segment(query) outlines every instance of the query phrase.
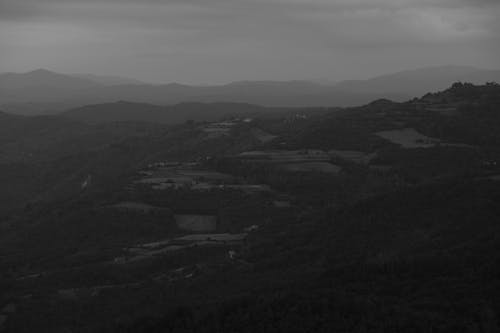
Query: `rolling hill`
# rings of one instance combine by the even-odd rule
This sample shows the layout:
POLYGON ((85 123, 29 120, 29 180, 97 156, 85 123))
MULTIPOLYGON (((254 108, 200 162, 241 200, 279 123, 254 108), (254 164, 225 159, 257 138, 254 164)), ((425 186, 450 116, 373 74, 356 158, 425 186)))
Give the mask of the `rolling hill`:
POLYGON ((93 123, 120 122, 150 122, 168 124, 175 124, 182 123, 189 120, 204 121, 214 121, 224 117, 251 116, 259 113, 270 112, 278 112, 282 109, 272 109, 248 104, 226 103, 182 103, 170 106, 160 106, 149 104, 120 101, 120 102, 91 105, 85 106, 67 111, 61 114, 65 117, 81 121, 93 123))

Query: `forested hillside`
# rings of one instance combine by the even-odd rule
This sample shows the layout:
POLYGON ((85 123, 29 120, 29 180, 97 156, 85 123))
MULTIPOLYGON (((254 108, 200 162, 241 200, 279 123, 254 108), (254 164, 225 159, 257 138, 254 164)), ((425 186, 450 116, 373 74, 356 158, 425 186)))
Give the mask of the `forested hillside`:
POLYGON ((236 117, 221 107, 220 118, 183 121, 171 125, 140 121, 82 121, 63 116, 23 117, 0 114, 0 179, 4 185, 0 191, 0 288, 1 330, 16 332, 50 331, 166 332, 496 332, 500 327, 499 277, 500 201, 500 87, 493 83, 480 86, 458 82, 446 90, 401 103, 381 99, 360 107, 327 109, 295 109, 272 113, 235 110, 236 117))

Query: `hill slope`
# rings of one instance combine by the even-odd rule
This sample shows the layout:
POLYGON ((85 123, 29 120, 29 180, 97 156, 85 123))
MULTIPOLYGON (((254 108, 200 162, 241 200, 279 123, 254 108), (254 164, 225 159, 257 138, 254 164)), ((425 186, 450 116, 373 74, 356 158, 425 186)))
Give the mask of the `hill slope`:
MULTIPOLYGON (((250 122, 239 122, 222 136, 204 131, 211 124, 191 122, 170 126, 137 123, 87 124, 56 117, 30 118, 0 114, 0 127, 11 123, 18 135, 0 147, 0 153, 15 143, 15 152, 28 149, 44 158, 12 160, 0 164, 0 203, 17 210, 0 214, 0 302, 8 332, 54 331, 181 332, 498 332, 500 314, 499 256, 500 144, 500 85, 477 86, 457 83, 448 90, 403 103, 379 100, 364 106, 321 113, 294 112, 275 117, 258 117, 250 122), (218 216, 217 232, 246 233, 245 243, 210 243, 211 236, 197 234, 204 242, 182 247, 187 232, 176 228, 175 211, 201 211, 218 216), (340 172, 292 171, 282 167, 297 158, 302 165, 308 160, 339 166, 340 172), (262 184, 272 190, 261 192, 236 190, 251 184, 262 184), (184 186, 159 188, 146 184, 152 180, 184 186), (273 134, 274 140, 256 140, 255 131, 273 134), (397 136, 413 141, 415 145, 403 145, 397 136), (198 174, 190 184, 186 183, 186 176, 198 174), (215 175, 234 181, 210 180, 215 175), (42 121, 32 128, 23 123, 42 121), (206 191, 198 185, 215 185, 206 191), (381 137, 380 132, 398 135, 381 137)), ((168 108, 142 106, 154 114, 168 108)), ((123 103, 125 110, 129 105, 134 116, 136 106, 123 103)), ((210 105, 196 111, 210 110, 210 105)))
POLYGON ((214 121, 226 116, 250 116, 257 113, 277 111, 281 109, 271 109, 247 104, 225 103, 183 103, 171 106, 160 106, 149 104, 128 102, 120 101, 122 102, 100 104, 85 106, 67 111, 62 114, 65 117, 82 121, 98 123, 103 122, 149 122, 169 124, 173 124, 182 123, 188 120, 205 121, 214 121))

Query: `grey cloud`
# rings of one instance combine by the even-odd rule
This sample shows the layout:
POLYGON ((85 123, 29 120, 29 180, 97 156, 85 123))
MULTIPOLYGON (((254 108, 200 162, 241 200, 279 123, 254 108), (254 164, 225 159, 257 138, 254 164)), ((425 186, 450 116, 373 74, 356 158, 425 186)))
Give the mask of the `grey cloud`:
POLYGON ((487 0, 165 0, 0 0, 0 49, 9 51, 0 60, 0 71, 8 69, 51 66, 72 71, 91 71, 95 68, 103 68, 113 74, 126 74, 142 78, 188 81, 231 80, 253 78, 300 78, 325 75, 348 77, 372 74, 399 68, 446 63, 460 63, 489 66, 500 64, 494 57, 499 48, 494 46, 500 34, 498 19, 500 8, 497 1, 487 0), (50 62, 47 66, 40 59, 50 62))

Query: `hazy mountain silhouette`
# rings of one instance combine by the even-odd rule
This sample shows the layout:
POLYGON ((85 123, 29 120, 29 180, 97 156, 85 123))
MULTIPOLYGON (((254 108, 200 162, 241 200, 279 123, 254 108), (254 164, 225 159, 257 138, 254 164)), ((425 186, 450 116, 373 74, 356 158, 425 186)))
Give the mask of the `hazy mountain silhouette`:
POLYGON ((24 73, 8 73, 0 74, 0 86, 2 94, 9 93, 21 93, 24 88, 26 93, 34 94, 37 91, 32 91, 27 89, 54 89, 71 90, 88 89, 96 86, 96 83, 88 79, 70 76, 53 72, 44 69, 40 69, 24 73))
POLYGON ((472 67, 462 66, 443 66, 439 67, 430 67, 400 72, 393 74, 376 77, 368 80, 351 80, 338 83, 336 87, 343 90, 377 94, 381 94, 389 92, 405 94, 415 96, 419 96, 432 91, 439 91, 447 88, 451 83, 460 81, 481 84, 492 81, 500 81, 500 70, 485 70, 472 67))
POLYGON ((43 113, 43 110, 70 106, 71 97, 84 91, 91 89, 97 90, 103 86, 87 79, 79 78, 61 74, 42 69, 30 72, 21 74, 15 73, 10 73, 0 74, 0 105, 4 111, 15 113, 25 113, 32 114, 43 113))
POLYGON ((72 78, 73 77, 84 79, 103 85, 107 86, 122 85, 127 85, 131 84, 138 85, 147 84, 144 82, 136 79, 118 76, 106 76, 100 75, 88 74, 82 73, 84 74, 71 74, 72 78))
POLYGON ((243 81, 214 86, 191 86, 174 83, 161 85, 143 84, 127 79, 81 74, 76 76, 59 74, 45 70, 38 70, 23 74, 0 74, 0 107, 7 112, 28 114, 55 113, 65 110, 91 104, 111 103, 122 100, 138 103, 145 103, 161 105, 169 105, 187 102, 212 103, 216 102, 243 103, 277 107, 336 106, 351 106, 365 104, 377 99, 385 98, 397 101, 402 101, 431 91, 444 89, 454 82, 461 81, 476 83, 484 83, 488 81, 500 81, 500 71, 483 70, 470 67, 444 66, 407 71, 361 81, 344 81, 337 84, 302 81, 243 81))

